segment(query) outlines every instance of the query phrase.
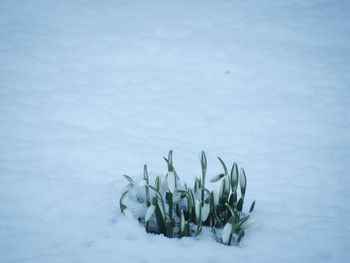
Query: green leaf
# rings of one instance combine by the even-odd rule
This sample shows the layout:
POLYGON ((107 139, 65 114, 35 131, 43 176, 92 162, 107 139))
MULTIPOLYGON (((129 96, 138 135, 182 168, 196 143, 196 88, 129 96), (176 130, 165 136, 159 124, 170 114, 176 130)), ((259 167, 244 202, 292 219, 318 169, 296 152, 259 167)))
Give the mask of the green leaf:
POLYGON ((212 208, 211 206, 211 212, 210 212, 212 216, 212 226, 214 227, 216 224, 215 219, 218 222, 220 222, 220 220, 217 215, 214 199, 214 194, 213 190, 210 194, 211 204, 212 208))
POLYGON ((166 199, 168 204, 169 210, 168 208, 170 220, 172 220, 173 216, 173 194, 171 192, 167 192, 166 195, 166 199))
POLYGON ((233 232, 231 232, 230 235, 229 240, 227 244, 229 246, 230 246, 233 238, 233 232))
POLYGON ((238 245, 243 237, 244 237, 245 233, 244 231, 241 231, 237 239, 237 243, 238 245))
POLYGON ((225 205, 229 210, 232 216, 233 217, 237 216, 237 213, 233 207, 227 203, 225 203, 225 205))
POLYGON ((202 149, 201 156, 201 160, 202 174, 205 174, 207 169, 207 161, 206 156, 204 151, 202 149))
POLYGON ((257 201, 254 200, 250 208, 249 213, 253 212, 253 211, 255 207, 255 202, 257 201))
POLYGON ((158 197, 156 196, 154 196, 152 200, 152 203, 155 207, 158 203, 158 197))
POLYGON ((194 222, 195 220, 195 202, 194 195, 191 189, 189 189, 189 193, 191 197, 192 203, 192 210, 190 214, 192 216, 191 221, 189 218, 189 221, 194 222))
POLYGON ((205 183, 205 179, 207 168, 207 161, 206 156, 204 151, 202 151, 201 154, 201 162, 202 172, 202 176, 201 197, 202 202, 204 202, 204 193, 205 183))
POLYGON ((168 165, 168 171, 172 171, 173 169, 173 157, 172 159, 173 152, 171 149, 168 154, 168 163, 167 161, 168 165))
MULTIPOLYGON (((146 202, 148 209, 144 218, 146 220, 138 219, 145 224, 146 232, 152 232, 161 233, 170 238, 177 237, 199 235, 204 225, 212 228, 214 234, 216 231, 216 227, 221 228, 224 226, 230 225, 229 231, 226 231, 225 239, 225 243, 238 245, 245 233, 243 231, 253 220, 248 221, 249 215, 239 219, 246 214, 242 213, 247 184, 247 181, 244 169, 238 170, 237 164, 233 163, 230 174, 224 161, 219 157, 217 157, 225 172, 215 177, 215 181, 222 179, 219 200, 214 196, 214 192, 210 192, 205 186, 205 180, 207 169, 207 159, 204 151, 201 151, 201 155, 200 159, 202 172, 202 177, 195 178, 194 192, 184 184, 185 188, 179 184, 179 189, 176 191, 180 198, 186 197, 187 201, 187 206, 179 203, 177 199, 171 192, 167 192, 164 196, 160 193, 161 183, 161 179, 158 175, 155 180, 155 188, 149 182, 149 177, 146 164, 144 166, 142 186, 145 186, 146 192, 146 197, 141 195, 137 197, 143 197, 142 202, 146 202), (150 189, 154 190, 156 194, 150 203, 150 189), (150 220, 154 214, 158 226, 150 225, 155 220, 150 220), (241 196, 238 201, 237 194, 238 183, 240 187, 241 196), (196 225, 196 229, 190 229, 190 226, 196 225), (196 200, 197 204, 195 206, 195 197, 200 200, 196 200), (196 206, 198 211, 196 217, 196 206)), ((179 178, 173 166, 173 151, 169 150, 168 158, 162 157, 167 162, 168 172, 174 173, 175 183, 175 187, 179 178)), ((124 215, 135 218, 131 213, 123 201, 128 192, 126 191, 121 196, 119 202, 120 208, 124 215)), ((133 179, 127 175, 123 175, 131 185, 135 184, 133 179)), ((255 205, 255 199, 250 207, 249 213, 253 212, 255 205)))
POLYGON ((148 220, 145 224, 145 228, 147 233, 151 232, 150 231, 150 223, 148 220))
POLYGON ((192 203, 192 199, 190 193, 187 192, 182 190, 178 190, 179 193, 184 194, 187 200, 187 203, 189 216, 190 218, 190 214, 192 213, 192 208, 194 205, 194 203, 192 203))
POLYGON ((157 176, 155 182, 155 187, 159 192, 160 188, 160 178, 161 177, 157 176))
POLYGON ((165 221, 167 218, 167 217, 166 213, 164 200, 161 194, 156 188, 151 185, 147 185, 150 186, 148 187, 155 191, 160 199, 163 211, 165 221))
POLYGON ((165 235, 166 235, 166 228, 163 216, 159 206, 158 203, 156 204, 155 213, 156 219, 159 231, 161 233, 165 235))
POLYGON ((238 202, 237 205, 237 209, 240 213, 242 211, 243 207, 243 198, 241 197, 238 202))
MULTIPOLYGON (((233 224, 233 229, 232 227, 231 234, 232 234, 239 230, 242 224, 248 220, 249 219, 249 215, 245 217, 240 220, 239 221, 239 222, 233 224)), ((231 222, 232 222, 231 218, 233 217, 230 218, 231 222)))
POLYGON ((217 157, 223 167, 224 171, 225 176, 227 173, 228 175, 228 171, 226 166, 223 160, 218 156, 219 157, 217 157))
POLYGON ((149 192, 148 183, 149 185, 149 180, 147 168, 147 166, 145 163, 144 167, 144 171, 143 176, 144 174, 144 180, 146 180, 147 184, 145 187, 146 197, 146 202, 148 208, 151 205, 149 192))
POLYGON ((129 191, 126 191, 121 195, 119 203, 120 205, 121 212, 123 212, 126 207, 123 203, 123 199, 124 199, 128 192, 129 191))
POLYGON ((127 179, 130 185, 134 185, 134 180, 129 176, 124 174, 123 176, 127 179))
POLYGON ((194 190, 195 194, 197 192, 200 187, 201 189, 201 184, 199 179, 196 177, 195 176, 194 190))
POLYGON ((166 236, 171 238, 172 236, 173 238, 173 233, 172 222, 170 221, 166 221, 166 236))
POLYGON ((237 230, 240 226, 241 227, 242 224, 248 220, 250 216, 249 215, 245 217, 241 219, 240 219, 237 225, 237 230))
POLYGON ((225 185, 226 181, 224 180, 222 180, 221 183, 221 185, 219 193, 219 203, 224 203, 225 201, 225 187, 226 189, 225 185))
POLYGON ((232 193, 231 194, 229 200, 229 204, 232 206, 236 205, 237 199, 237 194, 238 193, 234 192, 232 193))
POLYGON ((143 176, 147 183, 149 183, 148 179, 148 175, 147 166, 146 164, 144 165, 143 176))

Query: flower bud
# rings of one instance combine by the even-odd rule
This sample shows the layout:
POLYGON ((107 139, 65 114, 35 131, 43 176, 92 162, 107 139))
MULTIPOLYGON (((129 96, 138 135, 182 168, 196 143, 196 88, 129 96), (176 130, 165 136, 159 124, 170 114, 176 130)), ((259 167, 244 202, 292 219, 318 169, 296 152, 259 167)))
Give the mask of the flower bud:
POLYGON ((146 212, 145 219, 146 222, 149 221, 152 216, 154 212, 156 207, 154 207, 156 206, 152 204, 147 210, 146 212))
POLYGON ((202 205, 201 217, 203 222, 205 222, 207 219, 209 215, 210 209, 210 204, 204 203, 203 207, 202 205))
POLYGON ((223 231, 222 232, 222 242, 226 244, 228 244, 232 230, 232 226, 233 227, 231 223, 229 221, 224 227, 223 231))
POLYGON ((252 225, 256 222, 254 219, 248 219, 248 220, 244 222, 244 223, 240 226, 244 229, 252 225))
POLYGON ((143 180, 140 181, 138 185, 139 185, 140 188, 142 188, 146 186, 147 182, 147 181, 143 179, 143 180))
POLYGON ((160 192, 162 193, 166 192, 168 188, 167 183, 166 177, 163 175, 160 177, 160 192))
POLYGON ((167 174, 167 180, 168 188, 171 193, 174 193, 175 192, 175 188, 177 187, 175 187, 176 181, 175 183, 176 178, 174 172, 170 171, 167 174))
POLYGON ((217 175, 211 178, 210 181, 211 182, 213 183, 218 181, 225 176, 223 175, 225 174, 221 174, 217 175))
POLYGON ((195 202, 195 213, 197 218, 199 218, 200 208, 200 202, 201 201, 197 200, 195 202))
POLYGON ((241 169, 240 177, 239 180, 241 191, 242 196, 244 197, 246 188, 247 181, 246 180, 246 176, 244 170, 245 169, 241 169))
POLYGON ((180 225, 180 232, 183 233, 185 228, 185 221, 184 214, 183 210, 181 210, 180 225))
POLYGON ((215 188, 213 191, 213 196, 214 206, 216 207, 218 205, 219 199, 219 195, 217 194, 219 194, 217 190, 215 188))

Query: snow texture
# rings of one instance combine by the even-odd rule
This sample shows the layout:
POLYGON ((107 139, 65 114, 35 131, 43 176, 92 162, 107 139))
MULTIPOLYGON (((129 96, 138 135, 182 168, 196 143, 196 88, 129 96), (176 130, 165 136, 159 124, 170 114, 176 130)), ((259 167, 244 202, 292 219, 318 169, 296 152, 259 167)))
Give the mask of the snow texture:
POLYGON ((86 0, 34 1, 0 0, 0 262, 212 262, 347 262, 350 258, 350 178, 348 169, 350 150, 350 1, 322 0, 239 0, 161 0, 130 0, 90 1, 86 0), (209 179, 222 169, 216 155, 231 163, 235 161, 246 170, 247 178, 247 200, 257 200, 253 218, 257 221, 248 231, 239 247, 228 247, 216 242, 208 231, 197 238, 168 239, 162 236, 147 234, 141 225, 119 214, 118 200, 126 181, 122 174, 140 177, 144 163, 148 164, 150 174, 166 173, 167 167, 161 157, 170 149, 174 149, 174 165, 182 181, 192 183, 195 175, 200 176, 199 152, 203 149, 207 152, 209 179))

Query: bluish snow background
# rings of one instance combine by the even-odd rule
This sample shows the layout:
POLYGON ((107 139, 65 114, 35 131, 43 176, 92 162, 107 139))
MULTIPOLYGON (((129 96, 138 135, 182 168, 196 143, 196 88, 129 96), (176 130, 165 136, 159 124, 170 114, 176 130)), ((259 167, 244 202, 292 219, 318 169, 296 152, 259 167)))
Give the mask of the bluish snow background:
POLYGON ((350 2, 321 0, 261 1, 208 0, 202 1, 158 1, 154 0, 136 1, 14 1, 1 0, 0 8, 0 262, 297 262, 345 262, 350 259, 349 169, 350 135, 350 2), (203 233, 200 238, 170 239, 145 233, 142 227, 120 215, 118 201, 122 187, 126 184, 123 173, 138 177, 142 172, 143 163, 147 163, 151 173, 163 173, 167 169, 161 157, 170 149, 174 149, 174 162, 181 179, 192 182, 194 176, 200 174, 199 153, 202 148, 207 152, 209 177, 219 171, 218 155, 228 162, 236 161, 245 168, 248 179, 247 199, 257 201, 254 217, 257 222, 248 232, 240 247, 227 247, 215 242, 209 234, 203 233))

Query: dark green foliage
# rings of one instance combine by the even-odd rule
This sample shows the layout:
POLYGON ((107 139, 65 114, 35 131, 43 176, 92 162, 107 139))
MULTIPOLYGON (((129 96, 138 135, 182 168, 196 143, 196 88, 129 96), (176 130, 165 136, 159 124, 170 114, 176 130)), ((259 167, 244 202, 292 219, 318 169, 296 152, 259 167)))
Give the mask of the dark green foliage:
MULTIPOLYGON (((214 182, 221 181, 221 187, 218 195, 213 191, 209 191, 206 186, 207 159, 204 151, 201 152, 201 167, 202 173, 200 178, 195 177, 195 181, 193 189, 189 188, 186 183, 184 188, 178 183, 179 179, 173 165, 173 154, 172 149, 168 154, 168 158, 163 157, 167 164, 167 175, 172 176, 168 178, 171 191, 160 193, 162 185, 167 179, 162 179, 158 176, 155 181, 155 186, 150 185, 148 173, 146 164, 144 166, 143 185, 145 188, 145 198, 140 198, 139 201, 148 207, 147 222, 141 217, 139 221, 144 223, 147 232, 162 234, 168 237, 196 236, 200 233, 203 227, 211 227, 214 235, 218 233, 217 229, 221 229, 228 224, 231 232, 226 232, 225 240, 222 238, 222 242, 228 245, 234 244, 237 245, 245 235, 244 227, 252 223, 245 224, 251 215, 246 215, 243 211, 243 207, 247 183, 245 172, 242 168, 239 174, 237 163, 233 163, 230 174, 224 161, 219 157, 217 157, 224 171, 209 181, 214 182), (155 194, 151 205, 150 199, 150 189, 155 194), (237 189, 239 183, 241 196, 237 197, 237 189), (156 220, 150 220, 153 214, 156 220), (196 200, 195 196, 200 197, 196 200), (175 181, 175 190, 174 187, 174 179, 175 181)), ((123 201, 128 192, 124 192, 120 199, 120 208, 123 213, 129 212, 123 201)), ((135 187, 134 180, 125 174, 124 176, 129 182, 128 187, 135 187)), ((250 207, 249 213, 253 212, 255 205, 255 200, 250 207)))

